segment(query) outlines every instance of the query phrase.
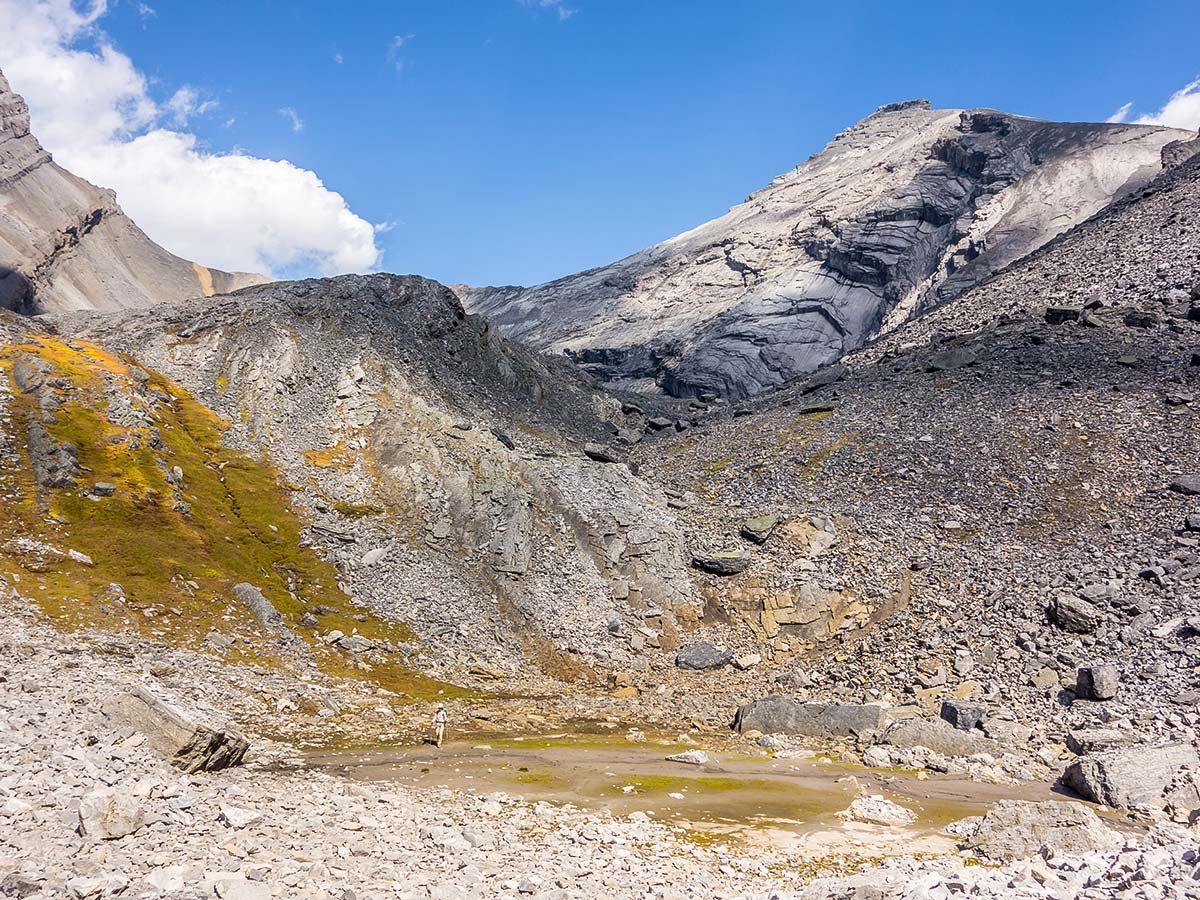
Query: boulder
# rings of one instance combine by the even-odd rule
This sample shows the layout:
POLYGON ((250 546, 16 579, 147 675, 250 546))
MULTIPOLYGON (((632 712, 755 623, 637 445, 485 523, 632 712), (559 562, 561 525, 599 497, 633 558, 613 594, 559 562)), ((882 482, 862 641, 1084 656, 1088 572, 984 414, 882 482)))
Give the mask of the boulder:
POLYGON ((768 540, 779 524, 779 516, 772 514, 766 514, 747 519, 741 526, 740 533, 743 537, 758 544, 763 544, 768 540))
POLYGON ((987 711, 985 706, 968 702, 964 700, 953 699, 943 701, 940 710, 940 718, 959 730, 970 731, 982 724, 987 711))
POLYGON ((248 583, 239 583, 233 587, 233 593, 242 604, 247 607, 263 627, 279 627, 283 624, 281 615, 258 588, 248 583))
POLYGON ((1169 489, 1174 492, 1190 496, 1195 495, 1200 495, 1200 475, 1192 474, 1186 474, 1175 477, 1169 484, 1169 489))
POLYGON ((941 719, 909 719, 893 723, 879 739, 879 743, 904 748, 924 747, 938 754, 949 757, 963 757, 981 753, 997 756, 1002 753, 1002 745, 978 733, 959 730, 941 719))
POLYGON ((1100 620, 1100 614, 1095 604, 1066 593, 1057 595, 1048 608, 1048 614, 1051 621, 1062 629, 1076 633, 1089 633, 1094 631, 1100 620))
POLYGON ((926 369, 932 372, 952 370, 973 364, 977 359, 977 355, 972 349, 965 347, 951 347, 937 351, 931 356, 926 369))
POLYGON ((115 484, 108 482, 97 482, 93 485, 92 492, 93 496, 100 497, 110 497, 114 496, 116 489, 115 484))
POLYGON ((750 566, 752 559, 749 555, 738 551, 722 551, 706 554, 697 554, 693 556, 692 563, 693 567, 712 574, 722 576, 730 576, 738 574, 744 571, 750 566))
POLYGON ((146 823, 146 810, 135 796, 125 791, 110 787, 93 791, 83 796, 80 801, 78 812, 79 831, 84 836, 104 840, 115 840, 131 834, 141 828, 146 823))
POLYGON ((129 693, 112 698, 104 707, 107 714, 126 723, 146 736, 149 745, 175 767, 189 773, 218 770, 239 764, 250 746, 239 732, 217 726, 196 711, 186 709, 176 701, 164 700, 145 686, 138 686, 129 693))
POLYGON ((584 454, 591 460, 602 463, 615 464, 621 461, 620 457, 613 451, 599 444, 593 443, 587 443, 584 448, 584 454))
POLYGON ((783 695, 773 695, 740 706, 735 717, 734 728, 740 732, 756 730, 765 734, 784 733, 820 738, 849 737, 868 740, 884 728, 885 708, 873 704, 805 703, 783 695))
POLYGON ((1134 746, 1106 751, 1081 757, 1068 767, 1061 778, 1064 785, 1087 799, 1121 809, 1144 807, 1159 809, 1164 805, 1164 793, 1182 767, 1200 765, 1200 752, 1188 744, 1170 744, 1158 747, 1134 746))
POLYGON ((1104 701, 1109 700, 1116 696, 1120 679, 1119 673, 1115 666, 1108 664, 1099 664, 1081 667, 1077 670, 1076 695, 1084 700, 1104 701))
POLYGON ((1035 802, 1011 800, 1001 800, 981 818, 969 820, 956 830, 963 836, 960 846, 994 862, 1001 863, 1041 855, 1079 854, 1114 850, 1123 844, 1123 837, 1104 824, 1092 810, 1078 803, 1054 801, 1035 802))
POLYGON ((728 649, 719 649, 707 641, 700 641, 678 649, 675 659, 675 664, 678 668, 697 670, 708 670, 722 667, 731 661, 733 657, 732 651, 728 649))

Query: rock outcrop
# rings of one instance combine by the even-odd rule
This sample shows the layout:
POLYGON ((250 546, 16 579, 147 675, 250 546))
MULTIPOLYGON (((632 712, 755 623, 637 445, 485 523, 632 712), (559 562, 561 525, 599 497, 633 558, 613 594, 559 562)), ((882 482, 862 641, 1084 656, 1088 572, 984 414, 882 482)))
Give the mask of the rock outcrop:
POLYGON ((268 280, 251 273, 227 273, 177 257, 149 239, 120 208, 113 192, 93 185, 58 166, 30 131, 29 109, 0 72, 0 307, 31 314, 76 309, 112 310, 209 295, 268 280))
POLYGON ((820 153, 711 222, 614 263, 531 288, 459 288, 467 308, 488 316, 509 336, 550 351, 569 354, 595 375, 617 384, 691 397, 710 392, 736 398, 751 395, 827 364, 871 339, 950 299, 1103 208, 1112 198, 1144 183, 1160 170, 1162 145, 1193 136, 1179 130, 1128 125, 1053 123, 985 110, 932 110, 926 100, 887 105, 839 135, 820 153))

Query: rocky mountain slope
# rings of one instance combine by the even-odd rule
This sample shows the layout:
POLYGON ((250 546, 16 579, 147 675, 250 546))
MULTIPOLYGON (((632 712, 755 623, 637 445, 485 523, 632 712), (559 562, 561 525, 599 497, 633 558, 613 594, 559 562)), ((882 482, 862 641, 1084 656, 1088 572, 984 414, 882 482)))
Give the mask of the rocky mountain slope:
POLYGON ((154 243, 120 210, 113 192, 94 186, 59 167, 31 133, 28 107, 0 72, 0 307, 31 314, 74 309, 113 309, 173 301, 219 293, 267 280, 257 274, 224 272, 181 259, 154 243))
POLYGON ((687 397, 709 392, 733 398, 748 396, 834 361, 921 312, 945 302, 1084 219, 1159 172, 1162 145, 1195 137, 1179 130, 1124 125, 1052 123, 985 110, 935 110, 924 100, 887 105, 835 138, 820 154, 780 177, 722 217, 618 262, 531 288, 461 288, 466 307, 485 315, 508 335, 550 352, 565 352, 606 381, 687 397))

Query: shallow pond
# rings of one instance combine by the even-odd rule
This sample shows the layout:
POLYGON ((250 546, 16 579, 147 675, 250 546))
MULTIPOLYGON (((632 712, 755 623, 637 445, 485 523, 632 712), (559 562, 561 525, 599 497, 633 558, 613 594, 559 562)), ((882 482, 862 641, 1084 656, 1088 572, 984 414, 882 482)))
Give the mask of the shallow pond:
POLYGON ((894 853, 945 852, 953 849, 953 839, 943 833, 949 822, 982 813, 999 799, 1054 799, 1050 784, 994 785, 934 774, 923 780, 912 773, 871 769, 814 758, 774 758, 710 751, 711 764, 703 767, 667 761, 665 757, 689 748, 664 741, 638 743, 592 735, 556 735, 492 740, 485 743, 449 742, 440 749, 430 745, 312 754, 306 757, 308 767, 367 781, 399 783, 421 788, 447 788, 485 794, 500 791, 529 800, 571 804, 590 811, 607 810, 620 817, 641 811, 662 822, 684 826, 697 840, 724 839, 813 852, 882 855, 894 853), (861 793, 882 795, 918 814, 915 825, 902 827, 846 823, 836 816, 861 793))

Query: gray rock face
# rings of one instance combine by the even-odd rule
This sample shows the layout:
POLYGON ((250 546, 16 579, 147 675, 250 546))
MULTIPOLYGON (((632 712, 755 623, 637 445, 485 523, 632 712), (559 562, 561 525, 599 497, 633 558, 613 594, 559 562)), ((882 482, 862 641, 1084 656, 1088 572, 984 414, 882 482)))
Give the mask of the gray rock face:
POLYGON ((615 263, 535 287, 459 288, 466 306, 491 318, 506 334, 552 352, 565 352, 599 377, 624 385, 693 397, 708 392, 742 398, 817 369, 919 313, 956 296, 980 280, 1098 211, 1115 197, 1160 171, 1163 144, 1195 137, 1186 131, 1123 125, 1051 123, 984 110, 934 110, 924 100, 886 106, 836 137, 823 151, 713 221, 615 263))
POLYGON ((89 793, 81 798, 78 811, 79 831, 85 836, 103 840, 115 840, 136 832, 146 823, 146 810, 136 797, 124 791, 113 788, 103 788, 89 793))
POLYGON ((59 167, 31 133, 28 107, 0 72, 0 206, 5 213, 0 219, 0 307, 26 313, 86 309, 111 310, 210 295, 269 280, 260 275, 221 272, 177 257, 150 240, 121 210, 112 191, 94 186, 59 167))
POLYGON ((986 708, 980 705, 961 700, 946 700, 941 703, 940 718, 959 730, 970 731, 981 724, 986 714, 986 708))
POLYGON ((106 713, 143 733, 151 746, 174 766, 188 773, 219 770, 240 764, 249 747, 247 740, 237 732, 206 721, 203 715, 160 697, 144 686, 138 686, 129 693, 113 699, 105 708, 106 713))
POLYGON ((1045 851, 1051 851, 1054 855, 1105 852, 1121 846, 1124 842, 1119 834, 1105 825, 1093 811, 1078 803, 1050 801, 1037 802, 1002 800, 968 828, 961 846, 989 860, 1003 862, 1040 855, 1045 851))
POLYGON ((1162 808, 1164 792, 1182 767, 1200 765, 1200 755, 1195 748, 1184 744, 1172 744, 1159 747, 1132 747, 1107 751, 1083 757, 1071 764, 1062 776, 1063 784, 1088 799, 1122 809, 1139 807, 1162 808))
POLYGON ((719 668, 729 663, 733 657, 732 651, 727 649, 718 649, 709 642, 701 641, 682 648, 676 653, 675 662, 677 667, 686 669, 703 670, 719 668))
POLYGON ((783 695, 774 695, 740 706, 733 726, 740 732, 755 730, 769 734, 782 733, 822 738, 837 737, 853 737, 865 740, 879 732, 884 725, 885 713, 882 707, 870 704, 804 703, 783 695))

